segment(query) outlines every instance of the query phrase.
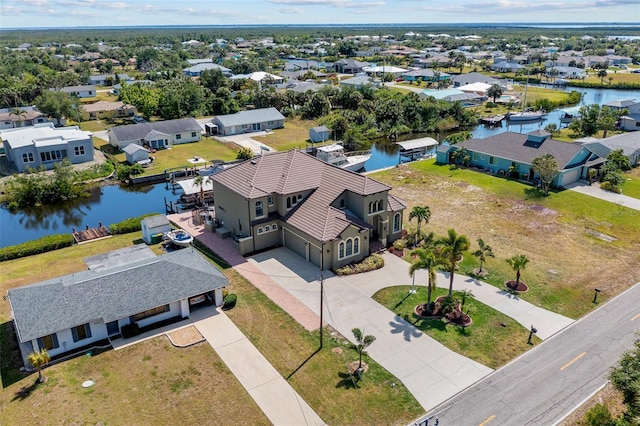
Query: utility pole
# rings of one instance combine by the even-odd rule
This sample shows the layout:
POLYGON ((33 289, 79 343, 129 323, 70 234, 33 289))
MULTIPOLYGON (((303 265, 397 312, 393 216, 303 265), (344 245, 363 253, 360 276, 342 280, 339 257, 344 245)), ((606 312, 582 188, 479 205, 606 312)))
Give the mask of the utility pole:
POLYGON ((322 349, 323 345, 323 277, 324 255, 324 243, 321 243, 321 251, 320 253, 321 259, 320 265, 321 263, 320 280, 320 325, 319 329, 320 335, 320 342, 319 349, 322 349))

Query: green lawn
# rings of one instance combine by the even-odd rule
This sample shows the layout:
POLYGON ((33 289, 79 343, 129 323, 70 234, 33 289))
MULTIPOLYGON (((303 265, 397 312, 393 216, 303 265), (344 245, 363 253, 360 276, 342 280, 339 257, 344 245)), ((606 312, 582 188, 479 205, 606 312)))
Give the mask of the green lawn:
POLYGON ((640 199, 640 168, 637 168, 628 173, 625 173, 626 180, 622 187, 622 191, 623 195, 625 195, 640 199))
MULTIPOLYGON (((410 286, 398 286, 381 289, 372 298, 450 349, 491 368, 495 369, 500 367, 519 355, 527 351, 531 346, 527 344, 528 330, 511 318, 491 308, 472 298, 466 300, 464 310, 471 309, 472 324, 466 328, 449 325, 442 319, 423 319, 416 315, 414 310, 417 305, 427 303, 427 291, 425 286, 416 286, 417 294, 408 294, 410 286)), ((432 297, 433 301, 437 296, 444 296, 448 293, 447 289, 437 288, 432 297)), ((460 299, 459 292, 454 291, 454 297, 460 299)))
POLYGON ((305 148, 308 143, 309 135, 309 129, 318 125, 316 121, 312 120, 304 120, 295 118, 297 119, 286 119, 284 129, 276 129, 270 134, 265 136, 253 137, 257 140, 278 151, 285 151, 296 148, 305 148))

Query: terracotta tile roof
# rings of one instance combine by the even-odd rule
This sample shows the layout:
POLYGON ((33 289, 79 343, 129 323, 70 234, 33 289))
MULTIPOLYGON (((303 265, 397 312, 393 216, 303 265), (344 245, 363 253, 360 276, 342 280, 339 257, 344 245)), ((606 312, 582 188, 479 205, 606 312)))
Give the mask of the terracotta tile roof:
POLYGON ((394 212, 402 210, 407 208, 407 205, 405 201, 391 194, 388 194, 388 196, 387 211, 394 212))
POLYGON ((362 229, 369 228, 368 224, 348 211, 331 207, 331 203, 341 194, 346 191, 365 196, 388 191, 392 188, 366 176, 330 165, 301 151, 293 150, 285 152, 268 154, 244 162, 239 165, 211 176, 214 181, 234 190, 238 194, 248 199, 258 198, 273 193, 284 195, 310 191, 312 192, 283 218, 288 224, 302 230, 318 240, 327 241, 338 237, 348 226, 353 225, 362 229))

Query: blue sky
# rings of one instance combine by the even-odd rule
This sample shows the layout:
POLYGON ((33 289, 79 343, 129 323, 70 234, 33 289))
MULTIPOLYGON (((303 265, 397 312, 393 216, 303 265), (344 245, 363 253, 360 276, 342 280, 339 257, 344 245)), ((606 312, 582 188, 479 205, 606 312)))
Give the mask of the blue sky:
POLYGON ((258 24, 307 24, 390 23, 468 23, 489 22, 493 23, 510 22, 522 23, 553 22, 640 22, 640 0, 258 0, 202 0, 180 1, 155 0, 151 1, 129 0, 118 1, 96 0, 2 0, 0 7, 0 28, 102 26, 258 24))

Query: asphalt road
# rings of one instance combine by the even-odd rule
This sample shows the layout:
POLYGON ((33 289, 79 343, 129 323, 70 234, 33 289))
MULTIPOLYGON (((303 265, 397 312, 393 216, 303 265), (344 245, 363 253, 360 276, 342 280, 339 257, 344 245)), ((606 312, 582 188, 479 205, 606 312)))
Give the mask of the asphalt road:
POLYGON ((425 425, 425 418, 431 418, 429 425, 434 425, 437 417, 439 426, 493 426, 552 425, 556 424, 605 384, 611 367, 615 365, 623 352, 633 348, 633 342, 640 337, 640 282, 633 287, 523 355, 437 407, 415 423, 425 425))

